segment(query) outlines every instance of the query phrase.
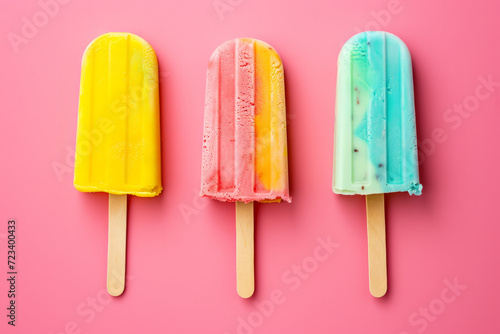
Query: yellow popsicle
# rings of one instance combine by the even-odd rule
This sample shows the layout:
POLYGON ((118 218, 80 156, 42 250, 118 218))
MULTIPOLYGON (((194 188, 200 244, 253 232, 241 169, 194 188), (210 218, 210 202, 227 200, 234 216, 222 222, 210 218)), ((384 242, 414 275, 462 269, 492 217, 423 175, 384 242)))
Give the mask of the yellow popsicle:
POLYGON ((161 177, 159 107, 158 70, 157 58, 153 49, 144 39, 129 33, 108 33, 98 37, 89 44, 83 56, 82 65, 76 149, 74 187, 82 192, 105 192, 118 195, 129 194, 144 197, 158 196, 162 189, 161 177))

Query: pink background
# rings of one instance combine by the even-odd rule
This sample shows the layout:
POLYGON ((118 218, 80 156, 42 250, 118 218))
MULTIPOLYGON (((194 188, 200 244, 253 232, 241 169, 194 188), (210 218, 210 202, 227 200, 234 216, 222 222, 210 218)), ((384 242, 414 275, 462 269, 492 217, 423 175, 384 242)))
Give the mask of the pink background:
POLYGON ((0 205, 0 333, 374 333, 498 333, 500 301, 498 256, 500 252, 498 215, 500 92, 499 1, 268 1, 227 0, 183 1, 147 1, 75 0, 50 8, 52 16, 44 15, 38 0, 2 2, 0 14, 0 98, 3 103, 0 127, 1 182, 0 205), (289 124, 290 180, 293 203, 256 205, 256 295, 247 301, 236 295, 234 205, 198 199, 206 64, 212 51, 223 41, 237 37, 254 37, 270 43, 281 54, 285 69, 289 124), (107 194, 80 193, 72 187, 72 163, 75 140, 81 56, 87 44, 96 36, 111 31, 127 31, 145 38, 157 52, 160 68, 163 193, 157 198, 130 198, 129 207, 127 287, 123 296, 111 299, 105 292, 107 241, 107 194), (375 299, 368 292, 366 231, 364 198, 335 196, 331 191, 336 65, 340 45, 358 31, 382 29, 400 36, 407 44, 413 57, 423 196, 386 195, 389 280, 389 292, 383 299, 375 299), (7 326, 6 245, 7 219, 17 219, 18 316, 16 329, 7 326), (26 21, 38 23, 37 31, 24 31, 26 40, 15 49, 8 40, 15 34, 21 36, 26 21), (339 244, 331 254, 319 249, 318 238, 339 244), (219 16, 213 4, 226 3, 231 8, 219 16), (461 115, 449 108, 466 104, 461 115), (293 266, 305 266, 301 275, 292 272, 293 266), (496 85, 483 84, 489 77, 496 85), (447 288, 458 283, 456 291, 447 288))

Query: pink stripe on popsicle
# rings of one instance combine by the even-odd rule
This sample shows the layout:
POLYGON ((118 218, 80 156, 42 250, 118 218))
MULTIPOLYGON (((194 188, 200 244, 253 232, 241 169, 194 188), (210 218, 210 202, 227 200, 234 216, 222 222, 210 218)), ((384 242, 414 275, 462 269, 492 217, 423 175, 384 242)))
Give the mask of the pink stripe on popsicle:
POLYGON ((241 40, 237 40, 236 45, 237 59, 236 82, 236 112, 235 143, 236 175, 235 182, 237 189, 245 196, 253 196, 255 175, 255 129, 254 125, 255 105, 255 87, 254 46, 253 42, 241 40))
POLYGON ((219 61, 219 89, 218 91, 220 104, 216 110, 219 116, 219 127, 220 129, 218 147, 219 156, 218 165, 215 169, 219 171, 219 185, 217 191, 230 192, 234 192, 235 168, 235 90, 235 50, 236 44, 234 40, 223 45, 218 55, 219 61))

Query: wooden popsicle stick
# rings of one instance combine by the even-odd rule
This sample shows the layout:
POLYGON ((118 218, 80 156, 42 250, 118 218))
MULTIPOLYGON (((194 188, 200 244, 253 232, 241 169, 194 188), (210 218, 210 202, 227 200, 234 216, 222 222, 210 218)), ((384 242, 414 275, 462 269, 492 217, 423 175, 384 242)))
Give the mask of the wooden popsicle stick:
POLYGON ((114 296, 118 296, 122 294, 124 290, 125 284, 126 247, 127 213, 127 195, 119 195, 109 194, 109 221, 108 244, 108 256, 107 279, 107 289, 110 295, 114 296))
POLYGON ((387 276, 386 253, 385 221, 384 204, 384 194, 366 195, 367 221, 368 249, 369 271, 369 286, 370 292, 373 296, 378 297, 384 296, 387 290, 387 276))
POLYGON ((254 292, 254 219, 253 202, 248 203, 240 202, 236 202, 236 251, 237 291, 239 295, 244 298, 249 298, 254 292))

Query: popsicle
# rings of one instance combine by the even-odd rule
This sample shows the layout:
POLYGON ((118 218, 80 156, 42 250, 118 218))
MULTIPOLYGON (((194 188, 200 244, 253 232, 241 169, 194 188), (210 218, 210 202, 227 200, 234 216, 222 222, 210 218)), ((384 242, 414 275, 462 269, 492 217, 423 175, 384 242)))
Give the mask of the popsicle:
POLYGON ((161 174, 159 113, 158 66, 155 52, 147 42, 138 36, 128 33, 107 33, 96 38, 88 45, 83 56, 81 75, 75 162, 74 185, 77 190, 84 192, 109 192, 109 222, 108 269, 107 288, 109 293, 114 296, 120 295, 124 290, 125 282, 126 226, 127 195, 150 197, 159 195, 162 189, 161 174))
POLYGON ((240 38, 225 42, 216 49, 209 60, 207 75, 202 163, 201 195, 223 201, 236 202, 237 260, 237 290, 240 296, 247 298, 254 293, 253 254, 253 202, 268 202, 291 201, 288 184, 286 112, 283 65, 277 52, 269 45, 259 40, 248 38, 240 38))
POLYGON ((397 192, 407 192, 411 195, 420 195, 422 188, 419 179, 411 57, 407 47, 397 36, 386 32, 374 31, 359 33, 347 41, 342 48, 338 60, 338 68, 335 121, 335 145, 333 183, 333 191, 338 194, 347 195, 359 194, 366 195, 368 228, 370 290, 373 295, 379 297, 384 295, 387 289, 385 240, 384 193, 397 192))

